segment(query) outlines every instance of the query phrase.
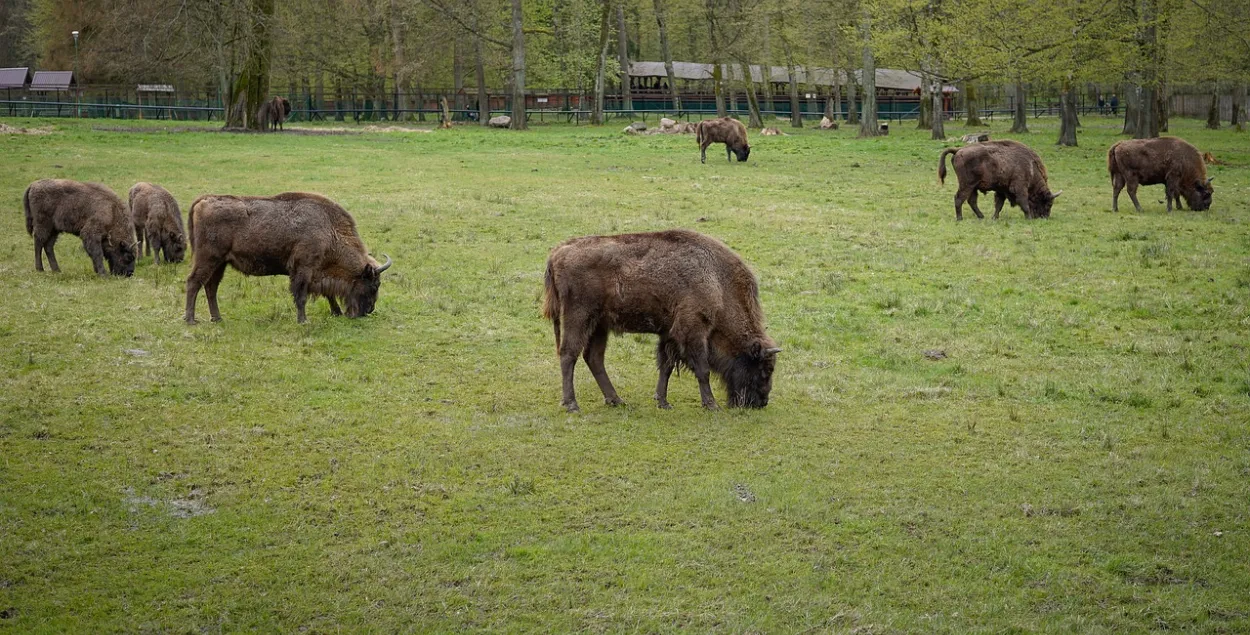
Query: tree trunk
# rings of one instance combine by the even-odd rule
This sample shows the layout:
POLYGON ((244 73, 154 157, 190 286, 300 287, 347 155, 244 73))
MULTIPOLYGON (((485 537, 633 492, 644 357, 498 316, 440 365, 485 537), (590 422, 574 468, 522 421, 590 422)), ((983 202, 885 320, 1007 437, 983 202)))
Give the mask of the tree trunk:
POLYGON ((630 83, 628 48, 628 35, 623 2, 618 2, 616 10, 617 14, 618 47, 618 59, 620 67, 620 85, 622 110, 633 111, 632 93, 630 83))
POLYGON ((341 122, 345 121, 343 104, 344 98, 344 92, 341 77, 335 77, 334 84, 335 106, 335 121, 341 122))
POLYGON ((965 125, 968 127, 980 127, 985 125, 979 115, 979 105, 980 96, 975 81, 966 81, 964 93, 966 105, 966 118, 965 125))
POLYGON ((1220 95, 1218 88, 1218 84, 1216 84, 1212 91, 1212 97, 1210 106, 1208 112, 1206 127, 1212 130, 1218 130, 1221 128, 1219 107, 1220 95))
POLYGON ((1133 135, 1136 129, 1138 118, 1138 95, 1135 83, 1128 86, 1129 90, 1123 91, 1124 121, 1121 134, 1133 135))
POLYGON ((404 52, 404 22, 398 4, 398 0, 390 0, 389 4, 394 64, 393 80, 394 84, 394 97, 395 121, 407 118, 408 103, 407 98, 407 71, 405 67, 404 52))
POLYGON ((853 72, 848 72, 847 90, 847 99, 848 105, 845 120, 848 125, 857 125, 859 122, 859 107, 857 103, 857 92, 858 84, 853 72))
POLYGON ((863 103, 859 137, 874 137, 880 134, 877 109, 875 75, 876 71, 875 58, 872 46, 872 20, 868 9, 864 7, 860 26, 863 50, 862 55, 862 73, 863 103))
POLYGON ((917 129, 924 130, 932 130, 932 107, 931 86, 928 74, 922 71, 920 85, 920 98, 918 102, 918 118, 917 129))
POLYGON ((1235 85, 1233 92, 1230 125, 1234 128, 1236 132, 1244 132, 1245 128, 1245 105, 1247 94, 1246 83, 1238 81, 1235 85))
POLYGON ((1138 0, 1138 15, 1139 25, 1137 39, 1140 57, 1144 62, 1137 93, 1138 99, 1138 121, 1134 134, 1135 138, 1153 138, 1159 135, 1159 113, 1156 103, 1159 77, 1158 70, 1158 54, 1156 48, 1156 27, 1155 22, 1157 5, 1156 0, 1138 0))
POLYGON ((763 128, 763 122, 753 77, 750 71, 750 62, 745 57, 740 59, 740 63, 744 69, 742 82, 744 91, 746 95, 749 113, 749 128, 763 128))
POLYGON ((1018 80, 1015 84, 1014 97, 1014 102, 1013 124, 1009 131, 1010 133, 1025 134, 1029 132, 1027 122, 1027 91, 1024 83, 1018 80))
POLYGON ((474 11, 472 21, 474 36, 475 70, 475 76, 477 87, 478 113, 479 125, 484 126, 488 125, 490 113, 490 105, 485 76, 485 62, 483 48, 483 39, 480 33, 476 10, 474 11))
MULTIPOLYGON (((833 86, 829 87, 824 109, 823 116, 833 121, 836 121, 836 114, 835 105, 837 98, 838 85, 836 79, 833 86)), ((834 71, 835 75, 837 72, 835 69, 834 71)))
POLYGON ((244 128, 258 131, 262 130, 262 123, 255 117, 261 105, 269 96, 271 37, 269 28, 274 14, 274 0, 251 0, 249 16, 251 31, 251 37, 248 43, 248 55, 241 72, 232 85, 229 97, 230 111, 226 120, 226 128, 244 128))
POLYGON ((679 90, 673 64, 673 60, 669 44, 666 20, 664 10, 664 0, 654 0, 654 9, 657 21, 662 56, 664 63, 674 110, 679 114, 682 109, 679 90))
POLYGON ((1166 133, 1169 129, 1170 114, 1169 99, 1169 91, 1166 83, 1161 83, 1156 96, 1157 117, 1159 124, 1159 129, 1161 133, 1166 133))
POLYGON ((712 0, 705 0, 706 22, 708 27, 713 67, 713 74, 712 78, 714 89, 717 117, 724 117, 728 115, 725 100, 723 57, 717 33, 715 9, 712 0))
POLYGON ((1077 125, 1076 92, 1070 77, 1064 81, 1061 96, 1061 116, 1059 137, 1057 143, 1059 145, 1073 147, 1077 146, 1077 125))
POLYGON ((512 90, 511 121, 510 128, 514 130, 527 130, 526 111, 526 87, 525 83, 526 63, 525 38, 523 28, 523 21, 522 0, 511 0, 512 12, 512 67, 513 75, 512 90))
POLYGON ((606 65, 609 42, 610 16, 610 0, 602 0, 602 9, 600 25, 599 46, 599 53, 595 79, 591 118, 591 123, 595 125, 601 125, 605 124, 604 107, 604 94, 606 86, 606 65))
POLYGON ((464 60, 463 39, 458 32, 453 35, 453 104, 456 111, 464 110, 464 60))
POLYGON ((783 32, 782 40, 783 52, 786 57, 786 64, 789 87, 790 115, 791 128, 802 128, 802 115, 797 78, 796 67, 792 48, 788 38, 784 36, 785 24, 783 20, 780 26, 783 32))
POLYGON ((938 77, 934 74, 930 91, 931 109, 930 107, 931 118, 932 140, 945 140, 944 125, 944 108, 942 88, 942 83, 938 77))

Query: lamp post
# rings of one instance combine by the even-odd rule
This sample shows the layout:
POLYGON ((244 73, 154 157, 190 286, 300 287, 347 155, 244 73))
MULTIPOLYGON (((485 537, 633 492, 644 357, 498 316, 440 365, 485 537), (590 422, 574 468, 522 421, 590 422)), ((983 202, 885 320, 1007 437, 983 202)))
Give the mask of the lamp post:
MULTIPOLYGON (((77 76, 78 41, 80 32, 75 29, 72 33, 74 44, 74 56, 73 75, 70 79, 76 82, 77 76)), ((79 103, 79 96, 77 91, 75 91, 76 114, 76 118, 80 118, 81 115, 79 103)))

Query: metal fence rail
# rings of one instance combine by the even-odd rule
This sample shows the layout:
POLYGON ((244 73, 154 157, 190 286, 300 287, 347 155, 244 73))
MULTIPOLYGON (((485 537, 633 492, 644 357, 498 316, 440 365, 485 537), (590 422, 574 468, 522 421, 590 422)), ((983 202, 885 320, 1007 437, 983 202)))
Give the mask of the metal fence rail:
MULTIPOLYGON (((86 102, 0 99, 0 114, 15 117, 53 117, 195 121, 224 121, 224 110, 221 106, 203 105, 154 105, 101 101, 86 102)), ((290 121, 351 121, 358 123, 411 120, 436 122, 442 114, 441 109, 431 108, 379 109, 358 107, 329 109, 294 108, 290 121)), ((604 111, 606 117, 613 120, 644 121, 668 117, 687 121, 715 116, 715 109, 693 108, 679 111, 609 109, 604 111)), ((530 109, 526 111, 529 122, 547 123, 589 124, 592 111, 581 109, 530 109)), ((906 110, 878 110, 878 120, 895 122, 916 119, 919 115, 918 109, 906 110)), ((1041 106, 1031 105, 1026 109, 1032 117, 1057 116, 1061 110, 1058 105, 1041 106)), ((996 118, 1011 118, 1015 110, 1000 108, 979 109, 981 117, 992 122, 996 118)), ((478 110, 454 109, 449 111, 456 121, 476 121, 479 115, 478 110)), ((788 120, 791 114, 789 110, 760 110, 761 117, 788 120)), ((947 121, 959 121, 965 117, 967 111, 953 110, 942 113, 947 121)), ((826 115, 823 111, 799 112, 802 120, 815 121, 826 115)), ((1107 114, 1094 106, 1078 108, 1080 115, 1107 114)), ((748 109, 729 109, 730 114, 746 120, 750 114, 748 109)), ((836 120, 845 121, 846 111, 840 108, 833 113, 836 120)), ((489 116, 510 115, 510 110, 492 109, 489 116)))

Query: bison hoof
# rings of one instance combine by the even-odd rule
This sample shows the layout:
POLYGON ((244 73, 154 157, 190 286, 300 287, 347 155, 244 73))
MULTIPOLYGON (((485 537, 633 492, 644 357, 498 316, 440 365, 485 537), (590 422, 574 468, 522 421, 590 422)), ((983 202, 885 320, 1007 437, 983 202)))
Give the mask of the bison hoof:
POLYGON ((580 408, 577 402, 573 400, 573 402, 562 403, 562 406, 565 407, 566 411, 571 414, 580 412, 580 408))
POLYGON ((189 318, 185 318, 185 323, 188 325, 193 326, 198 324, 198 323, 196 319, 192 317, 187 317, 189 318))
POLYGON ((667 410, 671 410, 673 408, 671 404, 666 401, 657 401, 657 407, 661 409, 667 410))
POLYGON ((606 405, 615 407, 616 406, 623 405, 623 400, 618 397, 605 397, 604 401, 606 405))
POLYGON ((703 405, 704 408, 710 411, 716 411, 720 410, 720 408, 715 401, 710 401, 708 402, 704 402, 703 405))

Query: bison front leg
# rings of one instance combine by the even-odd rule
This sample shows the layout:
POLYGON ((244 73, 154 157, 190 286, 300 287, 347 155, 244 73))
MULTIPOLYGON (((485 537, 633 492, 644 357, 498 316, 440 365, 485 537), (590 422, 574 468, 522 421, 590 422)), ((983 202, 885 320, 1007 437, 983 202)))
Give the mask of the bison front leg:
POLYGON ((658 374, 658 380, 654 397, 660 409, 671 409, 672 407, 667 400, 668 384, 676 364, 670 340, 661 335, 656 351, 658 374))
POLYGON ((304 276, 300 274, 292 274, 290 277, 290 288, 297 310, 297 319, 298 323, 303 324, 307 322, 306 313, 306 306, 310 284, 308 279, 304 276))
POLYGON ((705 338, 694 345, 688 347, 688 361, 692 371, 698 381, 703 408, 710 410, 719 410, 710 385, 710 366, 708 358, 708 346, 705 338))
POLYGON ((1006 197, 1003 193, 995 192, 995 208, 993 218, 994 220, 998 220, 1002 209, 1006 201, 1006 197))
POLYGON ((624 403, 619 397, 607 374, 604 362, 609 333, 602 326, 593 333, 583 353, 583 357, 586 363, 604 396, 605 403, 610 406, 615 406, 624 403))
POLYGON ((153 257, 154 264, 160 265, 162 260, 161 257, 163 246, 158 236, 153 235, 148 238, 147 244, 151 247, 151 254, 153 257))
POLYGON ((105 268, 102 241, 85 238, 83 241, 85 250, 91 259, 95 272, 100 276, 108 276, 107 271, 105 268))
POLYGON ((727 162, 733 163, 733 156, 732 151, 730 145, 727 143, 725 143, 726 149, 727 162))
POLYGON ((331 315, 336 317, 342 315, 341 309, 336 300, 334 296, 325 296, 328 302, 331 310, 331 315))

